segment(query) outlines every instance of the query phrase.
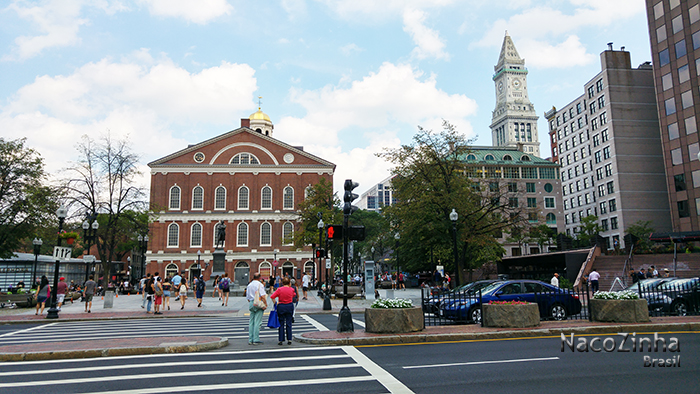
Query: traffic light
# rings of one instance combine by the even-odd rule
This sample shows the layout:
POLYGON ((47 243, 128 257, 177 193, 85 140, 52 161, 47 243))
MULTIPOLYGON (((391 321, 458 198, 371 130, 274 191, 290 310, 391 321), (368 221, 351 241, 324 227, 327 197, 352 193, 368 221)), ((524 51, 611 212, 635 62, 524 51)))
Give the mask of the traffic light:
POLYGON ((328 225, 327 228, 327 239, 330 240, 341 240, 342 242, 343 234, 343 226, 341 225, 328 225))
POLYGON ((359 197, 359 196, 351 191, 360 185, 358 184, 360 183, 354 182, 350 179, 346 179, 344 185, 344 200, 343 213, 348 216, 358 209, 358 207, 351 205, 352 201, 353 201, 359 197))
POLYGON ((326 256, 326 251, 324 249, 320 248, 316 249, 316 258, 325 258, 326 256))
POLYGON ((363 241, 365 238, 365 226, 349 226, 348 229, 348 240, 363 241))

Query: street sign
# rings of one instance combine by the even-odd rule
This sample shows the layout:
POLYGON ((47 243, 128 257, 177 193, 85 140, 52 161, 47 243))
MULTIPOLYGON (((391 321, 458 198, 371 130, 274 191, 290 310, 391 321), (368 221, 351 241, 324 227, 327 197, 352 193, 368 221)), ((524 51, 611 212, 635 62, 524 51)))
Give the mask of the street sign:
POLYGON ((326 260, 326 269, 330 269, 331 267, 331 260, 332 259, 328 258, 326 260))
POLYGON ((96 257, 92 255, 84 255, 83 257, 83 261, 87 263, 93 263, 96 261, 96 257))
POLYGON ((66 247, 55 246, 54 248, 53 255, 54 259, 61 260, 63 260, 71 257, 71 254, 72 248, 66 247))

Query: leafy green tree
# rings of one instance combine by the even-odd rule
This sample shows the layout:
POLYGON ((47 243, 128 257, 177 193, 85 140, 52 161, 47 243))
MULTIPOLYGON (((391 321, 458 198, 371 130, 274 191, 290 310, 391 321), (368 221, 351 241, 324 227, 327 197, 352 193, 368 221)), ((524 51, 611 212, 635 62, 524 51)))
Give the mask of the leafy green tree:
MULTIPOLYGON (((54 227, 57 220, 55 212, 59 205, 57 201, 58 194, 57 190, 44 184, 46 177, 43 160, 37 152, 25 145, 27 139, 7 140, 0 137, 0 257, 5 258, 11 257, 15 251, 22 250, 32 252, 31 241, 36 236, 41 228, 54 227)), ((53 235, 47 238, 55 238, 55 229, 53 235)))
POLYGON ((653 226, 651 221, 640 220, 634 223, 627 227, 625 233, 633 235, 638 238, 635 245, 636 253, 648 253, 651 251, 652 243, 649 239, 650 234, 652 234, 655 230, 653 226))
POLYGON ((509 193, 505 185, 488 186, 480 179, 471 179, 465 176, 465 159, 470 150, 470 141, 456 131, 450 123, 444 121, 442 131, 434 132, 420 128, 411 145, 404 145, 396 149, 388 149, 379 155, 394 165, 392 185, 398 203, 386 208, 390 220, 401 233, 400 256, 406 256, 406 266, 414 269, 431 270, 429 253, 439 260, 450 262, 446 267, 451 273, 458 272, 461 284, 464 280, 464 262, 469 261, 478 264, 484 261, 477 248, 472 248, 467 244, 483 242, 494 235, 524 221, 523 210, 509 203, 509 193), (453 254, 453 224, 449 218, 453 208, 458 213, 457 230, 459 256, 455 265, 453 254))
POLYGON ((148 214, 148 204, 144 189, 135 183, 136 177, 141 174, 138 170, 138 157, 133 153, 127 139, 115 140, 108 133, 96 141, 85 135, 77 145, 79 160, 66 170, 70 176, 62 181, 67 194, 68 205, 73 215, 80 223, 88 213, 97 212, 99 227, 96 241, 98 257, 101 261, 105 280, 109 280, 112 276, 110 261, 120 261, 133 245, 134 233, 145 226, 142 219, 148 214))
POLYGON ((579 233, 577 234, 577 238, 578 246, 583 247, 590 247, 595 244, 597 235, 600 233, 601 229, 600 225, 598 221, 598 217, 594 215, 589 215, 581 219, 581 224, 579 233))
POLYGON ((550 227, 545 224, 541 224, 530 228, 529 234, 529 238, 534 241, 539 245, 540 251, 544 251, 544 244, 550 245, 552 241, 556 235, 556 230, 550 227))

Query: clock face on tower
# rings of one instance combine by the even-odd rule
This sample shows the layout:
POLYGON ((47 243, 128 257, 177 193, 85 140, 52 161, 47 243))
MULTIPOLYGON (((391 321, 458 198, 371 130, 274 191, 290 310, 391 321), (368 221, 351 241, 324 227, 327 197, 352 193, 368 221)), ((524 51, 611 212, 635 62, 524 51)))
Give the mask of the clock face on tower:
POLYGON ((519 79, 514 79, 512 83, 512 84, 515 89, 519 89, 521 85, 521 83, 519 79))
POLYGON ((499 81, 498 86, 498 92, 501 93, 503 92, 503 82, 501 81, 499 81))

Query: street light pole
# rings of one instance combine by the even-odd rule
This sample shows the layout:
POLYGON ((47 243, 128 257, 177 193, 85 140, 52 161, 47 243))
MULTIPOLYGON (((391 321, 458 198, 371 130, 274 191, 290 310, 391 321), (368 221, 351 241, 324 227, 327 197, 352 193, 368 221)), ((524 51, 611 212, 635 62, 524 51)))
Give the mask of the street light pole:
MULTIPOLYGON (((99 228, 99 224, 97 221, 97 215, 94 211, 92 214, 87 216, 85 220, 83 221, 82 226, 84 233, 83 237, 87 243, 87 255, 90 255, 90 250, 93 242, 96 238, 97 229, 99 228)), ((85 281, 88 282, 90 262, 88 261, 86 264, 86 268, 85 281)))
MULTIPOLYGON (((43 243, 42 239, 38 238, 36 238, 32 241, 33 247, 33 251, 35 256, 35 260, 32 273, 32 283, 30 284, 30 288, 32 288, 36 282, 36 275, 38 260, 38 255, 40 254, 40 250, 43 243)), ((37 291, 39 290, 38 288, 37 291)))
POLYGON ((453 241, 454 261, 455 271, 456 269, 455 278, 455 288, 460 285, 460 277, 461 271, 458 263, 457 240, 457 229, 456 227, 458 218, 458 214, 454 208, 453 208, 451 213, 449 215, 450 220, 452 221, 453 227, 453 241))
MULTIPOLYGON (((324 297, 323 310, 331 310, 332 308, 330 296, 329 279, 329 271, 326 265, 325 272, 325 276, 326 288, 324 292, 324 297)), ((317 224, 317 227, 319 231, 319 250, 323 242, 323 231, 325 224, 322 219, 322 213, 318 212, 317 216, 319 220, 317 224)), ((324 263, 324 258, 323 255, 320 259, 319 265, 324 263)), ((325 258, 327 259, 327 255, 328 251, 326 247, 326 254, 325 258)))
MULTIPOLYGON (((55 319, 59 318, 57 306, 57 288, 59 275, 59 271, 60 259, 57 259, 55 263, 54 277, 54 281, 51 293, 51 307, 48 311, 46 318, 51 319, 55 319)), ((59 219, 59 223, 57 241, 57 246, 61 246, 62 241, 61 234, 63 227, 64 221, 67 215, 67 209, 62 205, 57 209, 56 214, 59 219)))
POLYGON ((139 235, 137 239, 138 239, 139 249, 141 256, 141 277, 145 276, 145 256, 149 239, 148 235, 143 236, 139 235))
POLYGON ((397 232, 394 237, 395 237, 396 243, 395 249, 396 255, 396 278, 397 288, 400 289, 399 279, 400 271, 399 254, 400 238, 400 234, 397 232))

